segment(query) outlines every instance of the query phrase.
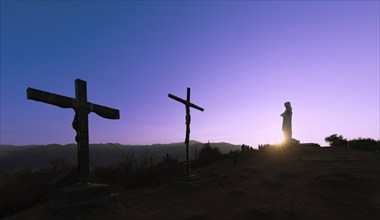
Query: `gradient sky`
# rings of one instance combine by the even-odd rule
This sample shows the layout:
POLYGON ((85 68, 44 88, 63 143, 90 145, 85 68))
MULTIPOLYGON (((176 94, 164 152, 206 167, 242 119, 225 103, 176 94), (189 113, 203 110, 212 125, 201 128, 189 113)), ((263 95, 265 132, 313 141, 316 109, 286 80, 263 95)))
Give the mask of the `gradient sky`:
POLYGON ((31 87, 71 97, 75 97, 74 80, 79 78, 87 81, 88 100, 94 103, 120 109, 121 120, 104 119, 93 113, 89 115, 90 143, 146 144, 180 142, 185 139, 185 109, 183 105, 167 97, 168 92, 185 99, 187 86, 192 88, 191 98, 194 103, 204 108, 203 112, 192 109, 191 139, 206 142, 226 142, 252 145, 281 142, 282 136, 280 115, 284 110, 283 102, 291 101, 293 109, 293 137, 303 142, 315 142, 325 146, 324 137, 337 133, 349 139, 364 137, 380 139, 379 94, 379 1, 179 1, 52 1, 1 1, 1 144, 25 145, 29 144, 74 143, 75 132, 71 126, 75 111, 26 99, 26 88, 31 87))

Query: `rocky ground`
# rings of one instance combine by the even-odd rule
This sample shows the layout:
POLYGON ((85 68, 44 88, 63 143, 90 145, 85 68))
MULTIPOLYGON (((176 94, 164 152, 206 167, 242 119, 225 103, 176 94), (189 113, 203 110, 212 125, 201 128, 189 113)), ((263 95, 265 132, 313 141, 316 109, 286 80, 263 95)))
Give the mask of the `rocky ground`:
POLYGON ((293 147, 287 148, 283 147, 261 151, 251 151, 243 152, 237 160, 237 165, 233 166, 232 160, 225 160, 220 163, 194 171, 201 177, 198 181, 189 182, 173 181, 155 189, 149 189, 125 192, 119 192, 112 203, 107 206, 96 206, 89 210, 85 210, 74 213, 64 213, 54 216, 49 216, 46 211, 46 205, 39 206, 10 217, 6 219, 126 219, 187 219, 191 220, 214 219, 274 219, 278 220, 293 219, 380 219, 380 153, 368 152, 338 148, 293 147))

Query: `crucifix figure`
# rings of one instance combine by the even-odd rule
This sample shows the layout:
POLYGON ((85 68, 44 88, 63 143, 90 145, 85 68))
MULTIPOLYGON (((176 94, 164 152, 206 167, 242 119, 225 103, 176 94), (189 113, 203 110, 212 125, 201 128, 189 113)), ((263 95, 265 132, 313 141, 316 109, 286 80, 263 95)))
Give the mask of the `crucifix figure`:
POLYGON ((171 94, 168 94, 168 98, 169 97, 175 100, 184 104, 186 108, 186 136, 185 140, 186 148, 186 167, 185 174, 188 178, 190 175, 190 171, 189 154, 189 150, 190 130, 190 124, 191 120, 190 111, 190 107, 197 109, 201 111, 204 111, 204 109, 190 102, 190 89, 188 86, 187 91, 187 99, 185 100, 171 94))
POLYGON ((78 173, 79 181, 84 184, 88 183, 90 174, 89 167, 89 145, 88 122, 88 114, 93 112, 104 118, 113 119, 120 119, 119 110, 95 104, 91 103, 87 101, 87 92, 86 81, 75 79, 75 98, 72 98, 51 93, 31 88, 27 88, 27 98, 33 100, 42 102, 64 108, 72 108, 75 112, 75 116, 72 125, 77 134, 75 138, 77 143, 78 165, 78 173))

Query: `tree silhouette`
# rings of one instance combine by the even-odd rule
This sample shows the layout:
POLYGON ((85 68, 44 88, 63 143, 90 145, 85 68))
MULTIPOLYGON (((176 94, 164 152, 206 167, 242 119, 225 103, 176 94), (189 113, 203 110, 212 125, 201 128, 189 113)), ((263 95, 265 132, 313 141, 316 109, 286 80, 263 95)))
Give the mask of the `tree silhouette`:
POLYGON ((359 139, 354 139, 349 141, 349 144, 350 148, 367 151, 379 151, 380 149, 380 140, 376 140, 369 138, 357 138, 359 139))
POLYGON ((205 166, 212 164, 221 160, 222 158, 223 160, 223 155, 219 149, 217 148, 213 148, 210 143, 206 143, 200 151, 198 156, 198 160, 200 164, 200 165, 205 166))
POLYGON ((325 138, 325 141, 330 144, 329 145, 334 147, 339 146, 347 146, 347 141, 342 135, 334 134, 332 135, 331 135, 325 138))

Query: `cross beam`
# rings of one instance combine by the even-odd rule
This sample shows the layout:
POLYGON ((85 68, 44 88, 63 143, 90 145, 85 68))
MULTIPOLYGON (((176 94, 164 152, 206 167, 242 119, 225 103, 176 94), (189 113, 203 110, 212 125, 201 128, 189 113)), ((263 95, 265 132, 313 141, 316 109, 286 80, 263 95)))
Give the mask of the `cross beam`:
POLYGON ((89 180, 89 145, 88 122, 88 114, 93 112, 104 118, 111 119, 120 119, 119 110, 95 104, 87 101, 87 90, 86 81, 75 79, 75 93, 76 97, 72 98, 47 92, 32 88, 27 88, 27 99, 38 101, 64 108, 72 108, 75 112, 75 116, 72 125, 77 134, 75 138, 77 143, 78 163, 78 171, 79 181, 86 184, 89 180))
POLYGON ((190 125, 191 119, 190 112, 190 108, 194 108, 203 112, 205 110, 204 109, 190 102, 190 89, 188 86, 187 91, 187 99, 185 100, 171 94, 168 94, 168 97, 173 99, 185 105, 186 109, 186 136, 185 140, 186 148, 186 172, 185 174, 188 178, 190 175, 190 171, 189 154, 189 150, 190 130, 190 125))

